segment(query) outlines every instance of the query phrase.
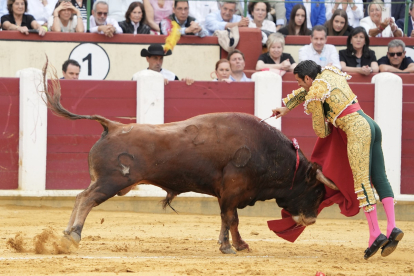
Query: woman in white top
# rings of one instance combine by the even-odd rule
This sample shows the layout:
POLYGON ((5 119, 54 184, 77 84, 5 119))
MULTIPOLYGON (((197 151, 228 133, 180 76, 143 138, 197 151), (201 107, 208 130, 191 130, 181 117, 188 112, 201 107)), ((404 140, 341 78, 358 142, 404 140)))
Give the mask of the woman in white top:
POLYGON ((248 28, 260 28, 262 31, 262 44, 265 44, 267 40, 268 35, 269 35, 276 32, 276 27, 275 23, 267 19, 267 14, 270 12, 271 8, 270 4, 267 2, 257 2, 253 1, 249 3, 248 7, 248 11, 252 19, 249 22, 248 28))
POLYGON ((325 0, 326 14, 326 21, 330 20, 335 10, 340 9, 345 10, 347 14, 348 18, 348 24, 354 28, 359 26, 360 24, 360 20, 364 17, 363 2, 362 0, 345 0, 347 1, 339 0, 325 0))
POLYGON ((57 4, 55 9, 53 13, 53 18, 49 19, 48 23, 48 27, 50 31, 57 32, 84 32, 84 27, 80 10, 74 7, 72 3, 68 1, 62 1, 60 0, 57 4))
POLYGON ((360 22, 360 26, 365 28, 366 31, 370 37, 402 37, 402 32, 397 26, 393 17, 389 17, 382 19, 383 2, 374 1, 368 6, 368 10, 369 16, 363 18, 360 22))

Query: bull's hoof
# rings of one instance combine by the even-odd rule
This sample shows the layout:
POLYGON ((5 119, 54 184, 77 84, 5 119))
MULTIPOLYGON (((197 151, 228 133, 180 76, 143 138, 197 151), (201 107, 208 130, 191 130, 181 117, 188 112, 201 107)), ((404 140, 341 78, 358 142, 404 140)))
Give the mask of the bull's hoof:
POLYGON ((236 252, 231 248, 233 247, 228 247, 226 248, 220 247, 220 251, 224 254, 236 254, 236 252))
POLYGON ((73 242, 77 245, 80 243, 81 237, 80 235, 75 232, 71 232, 70 235, 71 238, 73 242))
POLYGON ((76 232, 72 232, 68 233, 67 231, 64 231, 64 235, 62 238, 62 244, 64 244, 67 250, 68 249, 69 249, 71 245, 73 245, 77 248, 78 248, 81 238, 76 232))
POLYGON ((238 245, 234 245, 233 243, 233 245, 236 249, 238 251, 246 250, 246 248, 249 253, 251 251, 248 244, 246 243, 245 243, 238 245))

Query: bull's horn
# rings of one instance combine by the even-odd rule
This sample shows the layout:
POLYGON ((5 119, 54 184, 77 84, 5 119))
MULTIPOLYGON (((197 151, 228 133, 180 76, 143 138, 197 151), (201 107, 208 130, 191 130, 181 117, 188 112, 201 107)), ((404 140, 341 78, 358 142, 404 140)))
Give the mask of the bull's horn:
POLYGON ((334 190, 339 190, 338 188, 331 180, 324 176, 321 170, 317 169, 317 173, 316 177, 317 179, 328 187, 334 190))

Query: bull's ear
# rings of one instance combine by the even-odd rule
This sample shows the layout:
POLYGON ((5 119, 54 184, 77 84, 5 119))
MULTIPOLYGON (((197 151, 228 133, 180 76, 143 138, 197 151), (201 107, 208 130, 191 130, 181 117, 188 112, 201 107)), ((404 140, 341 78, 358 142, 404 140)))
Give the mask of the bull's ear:
POLYGON ((316 174, 316 179, 318 180, 328 187, 334 190, 339 190, 337 186, 329 179, 323 175, 322 171, 319 169, 317 169, 316 174))

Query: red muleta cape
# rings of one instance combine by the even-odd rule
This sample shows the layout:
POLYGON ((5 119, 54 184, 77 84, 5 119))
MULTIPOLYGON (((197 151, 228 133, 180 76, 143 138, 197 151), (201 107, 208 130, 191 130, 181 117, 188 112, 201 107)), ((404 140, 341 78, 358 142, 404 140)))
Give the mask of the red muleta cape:
MULTIPOLYGON (((332 133, 325 138, 318 138, 311 157, 311 161, 316 163, 322 166, 322 171, 325 176, 333 181, 339 189, 339 191, 333 190, 325 186, 326 192, 325 198, 318 208, 318 215, 323 208, 331 206, 335 203, 339 205, 342 214, 348 217, 354 216, 359 213, 359 202, 355 194, 354 187, 354 183, 352 171, 349 164, 347 153, 347 138, 345 133, 340 129, 330 125, 332 133)), ((297 225, 290 213, 283 209, 281 213, 283 219, 268 221, 268 226, 270 230, 274 231, 276 235, 290 242, 294 242, 304 230, 306 226, 297 225)), ((341 117, 356 111, 355 109, 348 108, 347 112, 344 111, 341 117)))

